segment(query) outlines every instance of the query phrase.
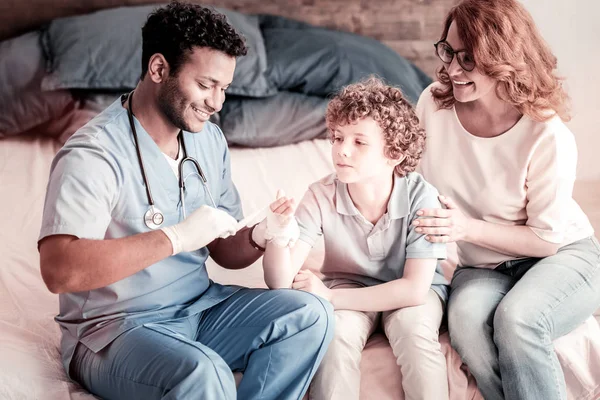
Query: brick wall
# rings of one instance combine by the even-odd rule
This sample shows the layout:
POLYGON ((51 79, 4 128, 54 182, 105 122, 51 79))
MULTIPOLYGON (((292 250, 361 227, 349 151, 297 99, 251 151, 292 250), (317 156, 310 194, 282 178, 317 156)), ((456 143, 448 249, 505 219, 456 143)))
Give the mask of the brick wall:
MULTIPOLYGON (((432 44, 438 39, 446 13, 457 0, 260 0, 192 0, 204 4, 211 4, 248 13, 269 13, 293 18, 321 26, 352 32, 375 38, 385 43, 416 64, 432 77, 439 63, 433 52, 432 44)), ((169 2, 166 0, 1 0, 0 5, 0 40, 36 27, 56 17, 88 12, 102 8, 126 5, 169 2)))
POLYGON ((447 12, 458 0, 294 0, 272 0, 268 1, 246 0, 212 0, 212 4, 245 12, 276 14, 335 29, 347 31, 371 37, 381 41, 412 61, 432 77, 440 61, 434 54, 432 43, 438 40, 447 12))

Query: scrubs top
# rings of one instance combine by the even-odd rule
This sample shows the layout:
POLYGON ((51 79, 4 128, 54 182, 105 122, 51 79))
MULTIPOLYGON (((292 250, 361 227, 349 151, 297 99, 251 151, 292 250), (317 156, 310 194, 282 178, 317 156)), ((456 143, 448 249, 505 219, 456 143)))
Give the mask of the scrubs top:
MULTIPOLYGON (((104 111, 74 134, 56 155, 51 167, 39 240, 51 235, 63 234, 88 239, 115 239, 149 231, 144 222, 144 215, 149 207, 147 195, 126 110, 118 99, 104 111)), ((60 310, 56 319, 62 330, 62 355, 64 367, 68 372, 71 358, 78 341, 96 353, 123 333, 147 323, 180 318, 200 312, 224 300, 241 288, 233 286, 224 286, 210 282, 205 265, 209 252, 206 247, 197 251, 182 253, 168 257, 126 278, 102 288, 81 292, 59 294, 60 310)), ((199 161, 208 181, 208 185, 218 207, 239 220, 243 217, 239 195, 231 179, 229 152, 223 134, 216 125, 206 122, 202 131, 198 133, 183 132, 188 155, 199 161)), ((134 118, 140 148, 147 177, 155 205, 165 216, 164 227, 181 222, 182 214, 178 182, 160 149, 138 121, 134 118)), ((211 205, 209 197, 192 163, 186 163, 183 174, 186 179, 185 203, 187 215, 204 204, 211 205)))

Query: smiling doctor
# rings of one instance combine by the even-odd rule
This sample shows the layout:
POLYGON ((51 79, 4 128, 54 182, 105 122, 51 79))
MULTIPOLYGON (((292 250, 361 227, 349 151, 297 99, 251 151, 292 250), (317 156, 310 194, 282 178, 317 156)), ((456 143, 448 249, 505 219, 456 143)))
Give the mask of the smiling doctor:
MULTIPOLYGON (((292 244, 299 234, 294 218, 283 218, 284 223, 262 222, 257 226, 236 231, 242 212, 239 195, 231 179, 229 153, 221 130, 207 119, 220 110, 234 73, 236 57, 246 55, 246 44, 221 15, 197 5, 173 3, 152 13, 143 28, 142 78, 134 91, 114 103, 74 135, 59 152, 52 163, 39 242, 42 276, 50 291, 60 294, 60 312, 56 319, 62 330, 62 359, 67 375, 101 398, 178 399, 301 399, 333 336, 332 306, 313 294, 290 290, 273 291, 220 285, 210 280, 204 263, 209 255, 224 268, 241 269, 256 261, 268 238, 292 244), (237 392, 232 370, 245 373, 237 392)), ((293 200, 283 197, 270 204, 274 214, 289 215, 293 212, 293 200)))

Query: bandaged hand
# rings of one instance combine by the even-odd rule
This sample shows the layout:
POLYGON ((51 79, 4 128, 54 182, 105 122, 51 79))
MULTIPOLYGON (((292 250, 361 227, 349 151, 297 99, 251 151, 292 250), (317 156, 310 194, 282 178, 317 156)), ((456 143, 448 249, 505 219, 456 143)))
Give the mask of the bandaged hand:
POLYGON ((225 238, 236 233, 237 220, 223 210, 203 205, 194 211, 183 221, 173 226, 165 227, 161 229, 169 239, 172 245, 173 251, 172 256, 181 252, 190 252, 204 247, 217 238, 225 238))
POLYGON ((277 199, 270 205, 267 217, 256 226, 252 233, 252 238, 259 246, 266 247, 266 242, 271 242, 280 247, 293 247, 299 236, 299 230, 297 222, 294 216, 296 205, 293 198, 287 198, 280 189, 277 194, 277 199))

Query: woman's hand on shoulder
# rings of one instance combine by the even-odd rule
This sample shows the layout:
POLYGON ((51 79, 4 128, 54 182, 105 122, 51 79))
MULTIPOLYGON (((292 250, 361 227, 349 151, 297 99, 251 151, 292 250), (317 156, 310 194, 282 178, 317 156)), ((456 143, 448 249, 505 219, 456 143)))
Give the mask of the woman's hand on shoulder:
POLYGON ((426 240, 433 243, 443 243, 454 242, 467 239, 472 219, 466 216, 457 206, 452 199, 440 195, 438 200, 447 208, 443 209, 422 209, 417 212, 418 218, 412 222, 416 232, 426 235, 426 240))

